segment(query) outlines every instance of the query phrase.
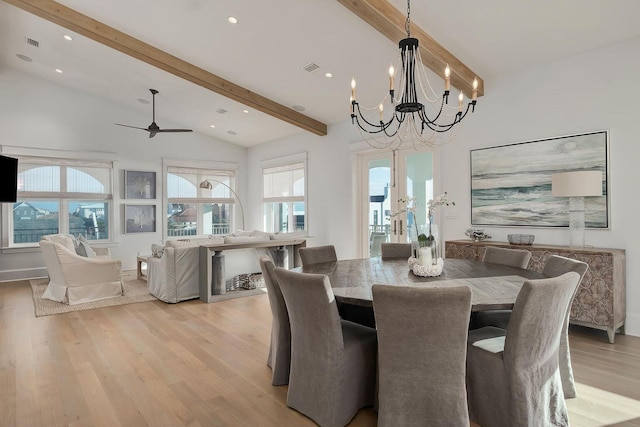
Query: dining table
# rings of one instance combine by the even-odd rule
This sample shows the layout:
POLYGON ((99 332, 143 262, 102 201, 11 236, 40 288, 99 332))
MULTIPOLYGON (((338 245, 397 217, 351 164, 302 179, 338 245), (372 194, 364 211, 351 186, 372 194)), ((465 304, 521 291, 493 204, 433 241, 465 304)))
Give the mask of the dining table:
POLYGON ((448 287, 466 285, 472 289, 472 311, 511 309, 525 280, 539 279, 547 277, 539 272, 503 265, 463 259, 445 259, 442 272, 439 276, 431 277, 415 275, 410 267, 406 258, 386 259, 379 257, 341 260, 332 262, 313 264, 294 268, 293 271, 327 275, 337 302, 369 307, 373 306, 371 287, 377 284, 422 287, 448 287))

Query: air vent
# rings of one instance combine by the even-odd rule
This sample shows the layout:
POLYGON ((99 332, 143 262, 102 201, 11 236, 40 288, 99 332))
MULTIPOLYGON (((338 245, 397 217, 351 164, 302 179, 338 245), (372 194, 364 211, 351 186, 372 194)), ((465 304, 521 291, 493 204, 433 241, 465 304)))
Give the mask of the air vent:
POLYGON ((308 72, 312 72, 320 68, 319 65, 318 65, 314 63, 309 63, 301 67, 304 70, 308 72))
POLYGON ((26 43, 31 46, 38 48, 39 46, 39 42, 36 40, 32 39, 28 37, 26 37, 26 43))
POLYGON ((227 110, 226 110, 222 108, 219 109, 215 111, 219 114, 223 114, 227 113, 227 110))

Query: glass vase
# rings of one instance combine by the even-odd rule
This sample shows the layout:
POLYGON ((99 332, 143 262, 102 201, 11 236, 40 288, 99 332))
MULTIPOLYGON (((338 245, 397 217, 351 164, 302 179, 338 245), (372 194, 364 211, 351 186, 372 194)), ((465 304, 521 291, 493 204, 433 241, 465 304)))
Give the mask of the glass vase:
POLYGON ((436 265, 439 257, 440 257, 440 250, 438 228, 436 224, 425 224, 427 225, 422 225, 418 228, 417 245, 417 252, 416 257, 419 264, 425 266, 436 265))

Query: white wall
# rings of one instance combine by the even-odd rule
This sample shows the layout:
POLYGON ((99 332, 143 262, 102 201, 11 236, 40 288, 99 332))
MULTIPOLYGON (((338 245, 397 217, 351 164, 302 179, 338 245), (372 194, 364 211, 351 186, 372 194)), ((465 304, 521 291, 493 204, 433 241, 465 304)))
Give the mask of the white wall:
MULTIPOLYGON (((120 216, 126 200, 122 198, 122 186, 123 170, 156 171, 158 182, 156 203, 157 233, 124 234, 121 230, 113 230, 116 243, 111 249, 113 258, 122 259, 124 269, 135 269, 136 254, 150 254, 151 244, 162 241, 161 223, 160 219, 166 211, 162 203, 162 157, 195 160, 206 160, 239 163, 239 176, 245 175, 246 149, 198 133, 180 134, 159 134, 151 140, 146 132, 115 126, 116 122, 144 125, 149 122, 150 116, 113 103, 62 87, 11 69, 3 69, 0 74, 0 145, 68 151, 71 157, 81 152, 96 151, 111 153, 110 157, 117 162, 115 174, 114 199, 116 215, 120 216)), ((18 277, 23 270, 44 266, 39 249, 18 253, 4 248, 0 256, 0 279, 18 277)), ((245 179, 239 179, 238 193, 242 197, 246 184, 245 179)), ((179 127, 169 123, 164 123, 165 127, 179 127)))
MULTIPOLYGON (((635 264, 640 236, 635 218, 640 206, 634 187, 638 185, 640 175, 637 164, 640 153, 638 106, 638 76, 640 72, 640 40, 633 40, 571 57, 495 81, 485 81, 487 95, 481 98, 477 108, 455 140, 441 150, 441 186, 457 204, 458 218, 441 220, 444 239, 465 238, 464 230, 470 226, 469 149, 501 145, 598 130, 610 130, 610 162, 611 226, 610 230, 586 230, 587 245, 627 249, 627 334, 640 335, 640 264, 635 264)), ((357 242, 353 224, 353 185, 349 144, 360 139, 358 132, 346 121, 331 127, 326 138, 303 134, 249 149, 247 169, 251 186, 250 200, 258 200, 260 196, 260 161, 302 151, 309 151, 308 177, 309 229, 314 238, 310 244, 334 244, 340 257, 344 258, 356 255, 357 242)), ((497 241, 506 241, 506 234, 514 232, 535 234, 537 243, 568 244, 568 230, 533 228, 497 228, 484 228, 497 241)), ((251 223, 260 225, 259 206, 251 208, 251 223)))

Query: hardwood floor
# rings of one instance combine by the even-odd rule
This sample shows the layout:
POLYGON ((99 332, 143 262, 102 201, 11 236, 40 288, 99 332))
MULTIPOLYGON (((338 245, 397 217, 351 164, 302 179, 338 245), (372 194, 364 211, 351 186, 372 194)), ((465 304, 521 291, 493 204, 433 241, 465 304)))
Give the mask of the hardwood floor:
MULTIPOLYGON (((266 364, 269 341, 271 316, 267 296, 263 295, 206 304, 197 300, 173 304, 155 301, 35 318, 30 286, 24 281, 0 283, 0 426, 265 426, 314 426, 313 422, 286 406, 286 386, 275 387, 270 384, 271 371, 266 364)), ((568 401, 572 426, 640 426, 640 337, 617 336, 615 345, 608 344, 605 332, 572 327, 571 348, 579 397, 568 401)), ((370 408, 360 411, 349 426, 376 426, 376 413, 370 408)))

